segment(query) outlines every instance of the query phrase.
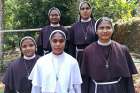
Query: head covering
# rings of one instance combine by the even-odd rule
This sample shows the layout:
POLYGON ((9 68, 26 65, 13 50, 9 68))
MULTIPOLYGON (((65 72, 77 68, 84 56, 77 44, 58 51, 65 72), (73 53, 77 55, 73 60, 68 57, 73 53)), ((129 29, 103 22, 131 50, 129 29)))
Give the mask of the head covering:
MULTIPOLYGON (((37 51, 37 45, 35 39, 30 36, 26 36, 22 38, 20 42, 20 45, 19 46, 21 51, 21 47, 24 40, 28 39, 32 40, 32 41, 34 44, 36 48, 37 51)), ((20 55, 23 56, 23 54, 20 55)))
POLYGON ((55 7, 53 7, 49 9, 48 16, 49 16, 52 10, 56 10, 61 17, 61 13, 59 9, 55 7))
MULTIPOLYGON (((80 11, 81 10, 81 6, 85 3, 89 5, 88 6, 92 9, 91 4, 87 1, 81 1, 79 5, 79 11, 80 11)), ((79 19, 81 22, 81 15, 80 15, 79 15, 79 19)), ((92 12, 90 16, 92 19, 93 17, 92 12)), ((79 12, 79 14, 81 13, 79 12)))
POLYGON ((113 30, 114 30, 112 22, 112 19, 111 19, 107 17, 102 17, 98 19, 95 24, 95 32, 96 32, 99 25, 102 21, 108 21, 111 25, 113 30))
POLYGON ((91 4, 87 1, 81 1, 79 5, 79 11, 80 11, 82 4, 87 3, 85 4, 89 4, 88 5, 91 9, 91 4))
POLYGON ((49 40, 51 40, 51 39, 55 33, 59 32, 59 34, 60 32, 66 41, 66 36, 64 32, 61 30, 54 30, 50 35, 49 40))

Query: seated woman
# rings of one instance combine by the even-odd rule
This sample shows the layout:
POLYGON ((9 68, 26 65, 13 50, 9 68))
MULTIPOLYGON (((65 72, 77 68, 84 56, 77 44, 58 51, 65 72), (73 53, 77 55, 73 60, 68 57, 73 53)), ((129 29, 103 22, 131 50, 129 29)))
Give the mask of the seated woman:
POLYGON ((77 60, 68 54, 64 52, 65 45, 66 41, 66 36, 64 32, 60 30, 54 30, 50 35, 50 37, 49 38, 52 50, 50 53, 45 55, 38 60, 37 63, 33 69, 29 77, 30 80, 32 80, 32 93, 81 93, 81 85, 82 81, 80 72, 77 60))
POLYGON ((95 29, 96 33, 98 36, 98 41, 91 44, 84 50, 84 60, 82 64, 82 74, 85 80, 84 79, 85 82, 83 84, 87 91, 84 93, 135 93, 133 83, 132 74, 136 74, 137 72, 136 68, 130 55, 126 46, 122 45, 115 41, 111 40, 111 38, 113 31, 113 26, 111 21, 112 20, 106 17, 101 17, 103 18, 98 19, 95 24, 95 29))
POLYGON ((30 80, 28 80, 28 77, 37 60, 40 57, 35 54, 35 53, 37 49, 37 46, 35 41, 32 37, 28 36, 22 38, 20 43, 21 57, 17 59, 13 62, 11 62, 8 66, 8 68, 5 74, 3 81, 2 81, 5 85, 4 93, 31 93, 31 91, 32 85, 30 80))

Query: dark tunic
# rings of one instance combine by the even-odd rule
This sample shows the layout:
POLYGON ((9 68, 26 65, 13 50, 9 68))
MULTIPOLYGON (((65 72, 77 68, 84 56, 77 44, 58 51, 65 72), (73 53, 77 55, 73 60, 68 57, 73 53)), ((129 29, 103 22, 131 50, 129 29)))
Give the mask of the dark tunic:
POLYGON ((84 83, 83 83, 85 90, 83 93, 94 93, 95 89, 95 85, 92 80, 94 80, 97 82, 109 82, 118 80, 121 76, 122 78, 119 83, 111 85, 99 85, 97 88, 97 93, 135 93, 134 90, 132 76, 132 74, 136 74, 137 72, 136 68, 130 55, 127 48, 124 46, 114 41, 112 41, 111 45, 107 46, 102 46, 95 42, 88 46, 84 51, 84 59, 82 65, 81 72, 84 78, 84 83), (106 59, 108 62, 109 67, 107 69, 106 64, 106 59))
MULTIPOLYGON (((65 32, 65 33, 67 37, 67 30, 62 26, 55 27, 51 26, 47 26, 45 27, 40 31, 39 36, 37 40, 37 48, 38 46, 37 54, 41 55, 41 56, 50 52, 51 52, 51 48, 49 40, 50 34, 53 32, 51 31, 57 30, 61 30, 65 32)), ((67 48, 67 47, 65 47, 65 51, 67 48)), ((65 45, 67 46, 67 44, 65 45)))
POLYGON ((39 57, 40 56, 36 56, 35 58, 30 60, 26 60, 21 57, 22 58, 19 58, 13 62, 8 65, 8 68, 5 74, 4 78, 2 82, 5 84, 5 88, 4 93, 18 93, 15 91, 18 91, 20 93, 31 93, 31 88, 32 86, 31 81, 28 80, 28 77, 37 60, 39 57))
POLYGON ((75 25, 74 23, 70 29, 69 33, 70 32, 69 36, 70 35, 71 51, 71 55, 77 58, 80 66, 81 66, 82 57, 83 55, 83 51, 79 52, 77 51, 76 50, 76 45, 78 49, 83 49, 87 46, 93 42, 97 40, 97 36, 96 36, 94 28, 95 22, 96 21, 92 19, 91 21, 87 22, 82 22, 80 21, 75 23, 75 25), (75 53, 77 52, 77 54, 75 53))

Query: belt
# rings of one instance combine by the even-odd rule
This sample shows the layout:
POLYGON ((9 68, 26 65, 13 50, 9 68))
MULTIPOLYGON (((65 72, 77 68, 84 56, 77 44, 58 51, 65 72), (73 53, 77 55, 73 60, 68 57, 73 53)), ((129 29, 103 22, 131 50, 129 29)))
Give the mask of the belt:
POLYGON ((81 52, 85 50, 83 49, 79 49, 76 45, 76 60, 78 56, 78 52, 81 52))
POLYGON ((118 80, 109 82, 96 82, 95 80, 91 80, 95 83, 95 92, 93 93, 97 93, 97 89, 98 85, 107 85, 114 84, 118 83, 121 79, 121 76, 118 80))

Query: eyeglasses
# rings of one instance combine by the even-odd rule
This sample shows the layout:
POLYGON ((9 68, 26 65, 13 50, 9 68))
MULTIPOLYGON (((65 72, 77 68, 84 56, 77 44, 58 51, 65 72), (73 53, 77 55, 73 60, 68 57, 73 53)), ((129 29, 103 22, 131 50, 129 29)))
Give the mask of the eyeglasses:
POLYGON ((80 8, 80 10, 88 10, 92 8, 89 7, 84 7, 80 8))

